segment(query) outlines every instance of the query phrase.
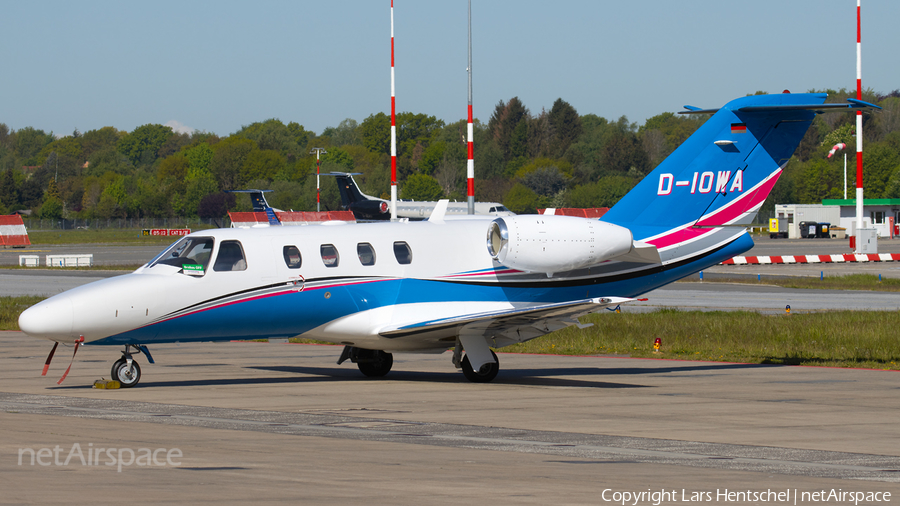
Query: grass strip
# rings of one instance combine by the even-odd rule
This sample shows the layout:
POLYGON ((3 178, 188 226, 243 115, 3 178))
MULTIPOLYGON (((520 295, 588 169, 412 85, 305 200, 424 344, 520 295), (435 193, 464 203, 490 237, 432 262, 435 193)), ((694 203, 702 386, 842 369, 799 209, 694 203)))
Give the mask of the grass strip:
POLYGON ((754 312, 709 312, 662 309, 651 313, 593 314, 580 319, 585 323, 594 323, 592 327, 582 329, 572 326, 525 343, 506 347, 503 351, 579 355, 611 355, 768 364, 813 365, 900 370, 900 341, 897 336, 900 314, 888 311, 844 311, 783 315, 765 315, 754 312), (653 344, 656 337, 662 340, 661 353, 654 353, 653 344))
POLYGON ((19 330, 18 325, 18 318, 22 311, 35 304, 43 300, 46 297, 38 296, 19 296, 17 297, 0 297, 0 330, 19 330))

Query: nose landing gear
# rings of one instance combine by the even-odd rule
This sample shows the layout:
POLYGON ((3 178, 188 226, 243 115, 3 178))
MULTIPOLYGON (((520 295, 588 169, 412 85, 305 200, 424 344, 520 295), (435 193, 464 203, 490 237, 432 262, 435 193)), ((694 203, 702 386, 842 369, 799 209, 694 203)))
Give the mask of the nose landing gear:
POLYGON ((136 386, 140 380, 141 376, 141 369, 138 363, 132 359, 131 347, 144 354, 147 358, 149 363, 153 364, 154 361, 147 347, 143 345, 138 345, 130 344, 125 346, 125 349, 122 353, 122 357, 114 363, 111 369, 111 378, 119 382, 122 388, 128 388, 136 386))
POLYGON ((141 376, 141 370, 139 364, 132 359, 130 355, 126 357, 121 358, 114 363, 111 369, 111 378, 119 382, 122 388, 129 388, 138 384, 141 376))

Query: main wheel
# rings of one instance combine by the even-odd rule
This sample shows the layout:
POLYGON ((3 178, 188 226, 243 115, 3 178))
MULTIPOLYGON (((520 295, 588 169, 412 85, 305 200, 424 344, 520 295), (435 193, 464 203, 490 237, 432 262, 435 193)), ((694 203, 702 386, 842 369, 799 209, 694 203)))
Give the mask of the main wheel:
POLYGON ((494 363, 490 363, 484 364, 477 372, 473 369, 467 355, 464 356, 461 364, 463 373, 468 380, 478 383, 487 383, 493 381, 499 372, 499 361, 496 354, 491 349, 491 353, 494 359, 494 363))
POLYGON ((139 364, 132 359, 130 369, 125 358, 121 358, 114 363, 111 369, 111 375, 112 379, 118 381, 122 388, 129 388, 137 385, 140 380, 141 374, 141 370, 139 364))
POLYGON ((380 377, 384 376, 391 370, 393 362, 392 354, 379 350, 359 350, 357 365, 360 371, 365 375, 369 377, 380 377))

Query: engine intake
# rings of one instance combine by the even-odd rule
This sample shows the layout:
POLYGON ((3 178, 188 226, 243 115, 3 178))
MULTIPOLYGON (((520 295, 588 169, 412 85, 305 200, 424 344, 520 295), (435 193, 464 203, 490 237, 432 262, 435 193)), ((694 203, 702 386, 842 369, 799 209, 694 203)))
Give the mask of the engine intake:
POLYGON ((508 267, 527 272, 555 273, 593 266, 610 259, 627 254, 632 250, 633 242, 631 231, 623 227, 593 219, 564 216, 519 215, 499 218, 492 221, 487 232, 487 248, 493 259, 508 267))

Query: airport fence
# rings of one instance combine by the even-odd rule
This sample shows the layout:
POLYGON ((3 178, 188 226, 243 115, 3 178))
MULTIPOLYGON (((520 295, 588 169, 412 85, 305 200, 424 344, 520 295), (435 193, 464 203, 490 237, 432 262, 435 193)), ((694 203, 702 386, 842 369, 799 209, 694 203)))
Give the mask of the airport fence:
POLYGON ((198 228, 198 226, 220 228, 226 228, 231 226, 230 219, 214 219, 174 217, 175 218, 144 218, 90 219, 86 220, 76 219, 55 219, 23 218, 26 229, 31 231, 90 229, 158 229, 198 228))

